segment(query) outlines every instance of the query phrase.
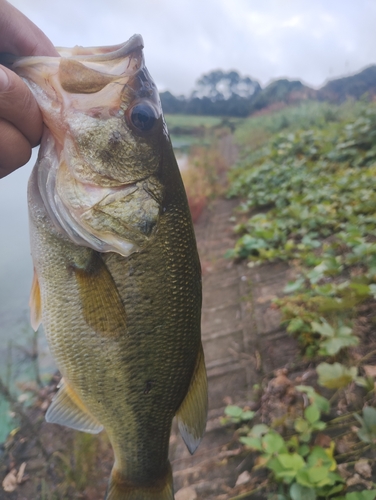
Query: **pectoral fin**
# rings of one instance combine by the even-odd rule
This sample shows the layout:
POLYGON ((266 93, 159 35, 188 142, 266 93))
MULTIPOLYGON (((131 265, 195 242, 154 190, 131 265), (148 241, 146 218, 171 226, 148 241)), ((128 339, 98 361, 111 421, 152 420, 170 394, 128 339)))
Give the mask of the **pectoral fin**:
POLYGON ((30 312, 30 317, 31 325, 34 331, 36 331, 41 323, 42 315, 41 296, 39 283, 37 275, 34 268, 34 272, 31 290, 29 302, 30 312))
POLYGON ((88 324, 99 334, 105 337, 117 338, 125 334, 126 330, 126 316, 123 304, 115 283, 111 275, 100 256, 95 252, 93 252, 90 260, 84 268, 75 267, 74 270, 76 276, 80 294, 83 315, 88 324))
POLYGON ((54 423, 62 425, 81 431, 94 434, 98 433, 103 430, 103 426, 92 416, 74 390, 62 379, 59 391, 55 396, 45 416, 46 421, 50 423, 54 423))
POLYGON ((188 392, 176 415, 178 423, 179 430, 186 445, 191 454, 195 452, 201 440, 205 430, 206 425, 208 405, 207 386, 207 381, 203 350, 201 344, 198 356, 195 369, 188 392))

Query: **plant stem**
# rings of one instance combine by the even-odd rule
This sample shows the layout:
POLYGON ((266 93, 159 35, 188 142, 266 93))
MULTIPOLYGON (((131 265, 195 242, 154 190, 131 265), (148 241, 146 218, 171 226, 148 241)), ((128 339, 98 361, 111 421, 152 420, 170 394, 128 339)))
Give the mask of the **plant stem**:
POLYGON ((49 455, 39 438, 38 433, 33 423, 25 412, 21 404, 13 397, 4 383, 0 377, 0 393, 8 402, 13 410, 21 420, 26 428, 30 430, 34 437, 35 435, 36 442, 41 450, 44 458, 48 459, 49 455))
POLYGON ((365 443, 359 443, 358 445, 354 445, 352 451, 338 455, 335 457, 337 462, 338 462, 338 460, 346 459, 347 457, 351 457, 358 454, 360 452, 362 453, 371 447, 371 445, 370 444, 366 445, 363 444, 365 443))
POLYGON ((231 498, 228 500, 240 500, 248 498, 249 496, 262 490, 265 489, 266 485, 267 485, 267 481, 266 481, 254 489, 253 489, 231 498))

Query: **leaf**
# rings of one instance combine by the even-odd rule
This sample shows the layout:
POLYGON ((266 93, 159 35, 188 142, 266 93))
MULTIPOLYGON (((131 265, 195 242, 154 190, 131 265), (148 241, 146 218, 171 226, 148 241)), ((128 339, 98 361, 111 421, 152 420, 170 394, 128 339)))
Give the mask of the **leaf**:
POLYGON ((302 457, 306 457, 309 453, 310 451, 310 447, 308 445, 304 444, 300 446, 298 451, 299 453, 302 457))
POLYGON ((361 492, 357 492, 347 493, 345 497, 345 500, 375 500, 376 496, 376 490, 369 490, 367 491, 365 490, 361 492))
POLYGON ((267 425, 263 424, 258 424, 254 426, 253 426, 249 434, 250 435, 254 437, 260 437, 265 434, 269 431, 269 427, 267 425))
POLYGON ((355 418, 361 423, 362 427, 358 431, 358 437, 363 441, 367 443, 376 443, 376 411, 374 408, 366 406, 363 411, 363 418, 356 414, 354 414, 355 418))
POLYGON ((371 428, 376 427, 376 411, 373 407, 367 406, 363 409, 363 415, 364 421, 367 426, 371 428))
POLYGON ((320 412, 316 405, 311 405, 307 407, 304 412, 305 418, 312 424, 318 421, 320 417, 320 412))
POLYGON ((242 415, 241 416, 241 420, 246 421, 253 419, 255 412, 250 410, 246 410, 248 411, 243 411, 242 415))
POLYGON ((296 475, 296 479, 299 484, 308 488, 313 488, 313 485, 310 480, 309 476, 307 472, 307 469, 302 469, 298 471, 296 475))
POLYGON ((301 289, 302 288, 305 281, 305 280, 302 276, 295 281, 293 282, 288 282, 288 283, 284 288, 283 292, 287 294, 295 292, 301 289))
POLYGON ((359 342, 358 338, 354 336, 338 336, 338 337, 326 340, 320 343, 320 348, 326 351, 326 353, 323 353, 332 356, 338 353, 342 348, 347 347, 354 345, 355 347, 359 342))
POLYGON ((297 483, 293 483, 290 488, 290 495, 292 500, 316 500, 317 498, 315 491, 311 488, 308 488, 297 483))
POLYGON ((373 297, 376 298, 376 284, 370 284, 369 287, 370 292, 373 297))
POLYGON ((288 325, 287 330, 290 333, 295 333, 301 331, 305 328, 306 328, 306 324, 301 318, 297 317, 291 320, 288 325))
POLYGON ((330 482, 328 475, 329 473, 329 469, 323 466, 316 466, 307 469, 307 473, 309 478, 312 483, 313 484, 317 484, 318 486, 322 486, 325 484, 329 484, 330 482))
POLYGON ((315 404, 319 409, 320 411, 325 413, 329 412, 330 408, 330 404, 328 400, 316 392, 313 387, 309 386, 300 385, 295 388, 300 392, 305 392, 310 400, 310 402, 315 404))
POLYGON ((232 417, 238 418, 242 415, 243 411, 243 409, 238 406, 232 405, 228 405, 225 409, 224 411, 227 416, 232 417))
POLYGON ((316 321, 311 322, 311 326, 313 331, 319 333, 323 336, 329 337, 333 337, 335 333, 334 329, 331 326, 331 325, 324 320, 323 319, 321 323, 314 322, 316 321))
POLYGON ((260 451, 264 450, 263 449, 260 438, 257 438, 249 436, 250 437, 240 437, 239 440, 240 442, 249 448, 254 449, 260 451))
POLYGON ((358 369, 355 367, 348 368, 338 362, 333 364, 321 363, 317 366, 316 370, 319 376, 318 383, 322 386, 326 387, 330 389, 336 389, 341 388, 346 386, 356 378, 358 369))
POLYGON ((281 465, 286 469, 291 469, 296 471, 304 467, 305 466, 305 462, 303 458, 297 453, 294 453, 290 454, 287 453, 283 454, 278 454, 277 458, 281 465))
POLYGON ((312 428, 315 430, 324 430, 326 427, 326 423, 322 421, 317 421, 312 424, 312 428))
POLYGON ((265 452, 265 453, 270 454, 281 452, 285 451, 286 449, 285 441, 283 439, 278 433, 274 432, 269 432, 269 433, 265 435, 262 439, 262 445, 265 452))
POLYGON ((294 427, 297 432, 302 433, 306 432, 308 431, 310 427, 307 421, 304 419, 300 417, 297 417, 294 423, 294 427))

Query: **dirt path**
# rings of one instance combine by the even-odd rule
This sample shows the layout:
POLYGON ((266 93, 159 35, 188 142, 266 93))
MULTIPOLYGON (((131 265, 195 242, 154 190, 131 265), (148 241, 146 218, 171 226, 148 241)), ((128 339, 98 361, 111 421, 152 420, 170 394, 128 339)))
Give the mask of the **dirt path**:
MULTIPOLYGON (((272 298, 280 295, 289 278, 289 268, 284 264, 270 264, 250 269, 245 263, 236 264, 224 258, 225 251, 233 246, 235 239, 232 229, 233 223, 231 218, 238 201, 220 198, 201 215, 195 227, 203 274, 202 334, 209 382, 209 417, 206 435, 195 455, 191 458, 179 435, 174 433, 171 440, 171 457, 174 473, 174 480, 178 500, 211 499, 228 499, 239 475, 243 471, 237 445, 231 442, 233 431, 223 427, 219 421, 227 404, 246 404, 252 401, 253 385, 260 382, 265 375, 283 366, 296 356, 296 343, 280 327, 279 313, 270 307, 272 298)), ((222 141, 223 155, 231 161, 234 153, 231 140, 222 141)))

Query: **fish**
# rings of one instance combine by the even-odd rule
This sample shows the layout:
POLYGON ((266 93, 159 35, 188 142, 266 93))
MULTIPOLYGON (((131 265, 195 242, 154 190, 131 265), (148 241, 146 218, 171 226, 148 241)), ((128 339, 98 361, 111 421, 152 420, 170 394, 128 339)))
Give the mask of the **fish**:
POLYGON ((23 57, 13 59, 11 67, 27 84, 40 107, 45 125, 38 158, 28 183, 28 199, 31 249, 34 272, 30 298, 31 324, 35 330, 42 324, 52 353, 62 376, 60 387, 46 413, 46 421, 93 434, 106 430, 114 452, 114 462, 106 495, 106 500, 174 500, 172 473, 168 452, 173 417, 190 452, 194 453, 205 431, 208 404, 206 371, 200 331, 202 294, 200 263, 187 199, 162 111, 158 91, 144 63, 142 36, 134 35, 125 43, 116 46, 57 48, 60 57, 23 57))

